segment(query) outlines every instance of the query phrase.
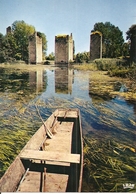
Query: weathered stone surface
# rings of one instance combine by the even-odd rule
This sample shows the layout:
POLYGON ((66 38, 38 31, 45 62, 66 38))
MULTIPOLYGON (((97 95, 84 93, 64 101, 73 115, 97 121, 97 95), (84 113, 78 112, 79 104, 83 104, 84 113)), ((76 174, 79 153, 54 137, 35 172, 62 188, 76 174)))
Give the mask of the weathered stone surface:
POLYGON ((102 34, 101 33, 96 31, 97 32, 92 32, 90 36, 90 59, 93 60, 99 58, 103 57, 101 55, 102 44, 101 46, 102 42, 102 34))
POLYGON ((136 30, 135 33, 131 38, 131 44, 130 53, 130 57, 132 62, 136 62, 136 30))
POLYGON ((73 61, 73 42, 72 33, 69 37, 69 35, 59 35, 55 36, 55 63, 57 64, 66 63, 70 63, 68 62, 73 61))
POLYGON ((38 63, 42 63, 42 38, 37 35, 37 32, 35 32, 34 35, 29 38, 29 63, 36 64, 38 63))
POLYGON ((6 29, 6 34, 10 34, 11 32, 11 26, 8 26, 6 29))

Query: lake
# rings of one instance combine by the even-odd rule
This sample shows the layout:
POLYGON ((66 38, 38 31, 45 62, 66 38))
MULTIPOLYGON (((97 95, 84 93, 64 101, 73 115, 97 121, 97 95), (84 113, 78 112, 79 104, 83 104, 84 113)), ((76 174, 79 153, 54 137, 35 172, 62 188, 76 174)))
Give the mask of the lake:
MULTIPOLYGON (((133 185, 135 182, 135 175, 136 171, 135 162, 135 151, 136 145, 135 141, 136 135, 135 131, 136 127, 136 106, 133 102, 126 101, 119 95, 114 95, 114 97, 109 97, 105 95, 95 95, 92 91, 97 84, 98 87, 97 78, 93 79, 93 72, 85 71, 87 72, 75 70, 71 68, 68 69, 63 67, 59 68, 57 67, 47 68, 49 67, 24 69, 16 68, 11 68, 0 67, 0 105, 1 109, 0 114, 0 177, 3 174, 11 162, 20 151, 29 139, 42 124, 42 122, 37 113, 36 106, 37 106, 43 119, 47 119, 54 110, 58 108, 79 108, 81 112, 84 144, 84 165, 83 186, 82 191, 131 191, 135 189, 135 184, 133 188, 126 188, 122 186, 129 183, 133 185), (117 175, 113 175, 115 171, 117 175), (125 166, 121 168, 124 164, 125 166)), ((118 80, 114 79, 111 84, 115 86, 118 80)), ((104 82, 101 86, 102 87, 106 86, 104 82)), ((97 90, 101 90, 101 88, 97 88, 97 90)))

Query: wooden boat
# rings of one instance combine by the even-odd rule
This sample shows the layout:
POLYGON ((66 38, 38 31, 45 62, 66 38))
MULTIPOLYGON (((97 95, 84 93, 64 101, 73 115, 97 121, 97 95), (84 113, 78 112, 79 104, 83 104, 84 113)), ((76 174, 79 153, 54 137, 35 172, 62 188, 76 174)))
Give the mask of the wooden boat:
POLYGON ((66 110, 62 109, 57 109, 43 124, 32 137, 18 155, 0 180, 0 191, 3 192, 80 192, 81 190, 82 179, 83 161, 82 135, 82 131, 80 117, 80 111, 77 109, 70 109, 66 110))

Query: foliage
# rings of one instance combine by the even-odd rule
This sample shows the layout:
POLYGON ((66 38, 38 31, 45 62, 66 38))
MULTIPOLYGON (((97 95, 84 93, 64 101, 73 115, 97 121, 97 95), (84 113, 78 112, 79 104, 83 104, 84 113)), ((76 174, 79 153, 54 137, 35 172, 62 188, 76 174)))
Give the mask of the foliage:
POLYGON ((88 62, 90 57, 89 54, 89 52, 85 52, 81 53, 77 53, 77 55, 75 57, 76 63, 79 63, 88 62))
POLYGON ((124 68, 128 66, 127 63, 128 62, 124 59, 117 59, 107 58, 103 58, 101 59, 95 59, 94 62, 97 66, 98 71, 99 70, 106 71, 111 70, 116 68, 120 69, 124 68))
POLYGON ((11 34, 7 34, 9 35, 3 36, 1 34, 0 43, 0 62, 11 61, 13 61, 15 59, 16 47, 17 49, 16 44, 16 42, 14 36, 11 34))
POLYGON ((93 28, 92 32, 97 31, 101 32, 102 34, 102 51, 103 57, 108 58, 113 58, 118 57, 122 55, 122 47, 124 42, 123 35, 119 28, 117 27, 116 27, 109 22, 104 23, 100 22, 102 23, 96 23, 94 26, 94 30, 93 28))
POLYGON ((131 40, 134 35, 135 37, 136 31, 136 24, 134 25, 132 25, 126 33, 127 35, 127 40, 131 40))
POLYGON ((132 66, 124 68, 120 68, 120 69, 117 67, 108 71, 108 74, 111 76, 115 76, 119 77, 128 78, 133 81, 133 88, 136 88, 136 65, 132 66))
MULTIPOLYGON (((46 35, 43 33, 41 33, 42 43, 42 48, 43 54, 43 58, 45 58, 47 49, 47 42, 46 35)), ((39 33, 38 31, 37 33, 39 33)))
POLYGON ((130 44, 130 42, 126 42, 123 44, 122 51, 122 56, 126 57, 125 58, 129 56, 130 44))
POLYGON ((27 24, 23 21, 15 21, 12 25, 12 32, 16 40, 16 42, 17 48, 16 53, 18 57, 20 54, 21 58, 19 59, 26 61, 28 60, 28 40, 29 36, 33 34, 35 32, 35 28, 32 26, 27 24))
POLYGON ((46 60, 54 60, 55 59, 55 55, 52 51, 47 57, 46 55, 46 60))

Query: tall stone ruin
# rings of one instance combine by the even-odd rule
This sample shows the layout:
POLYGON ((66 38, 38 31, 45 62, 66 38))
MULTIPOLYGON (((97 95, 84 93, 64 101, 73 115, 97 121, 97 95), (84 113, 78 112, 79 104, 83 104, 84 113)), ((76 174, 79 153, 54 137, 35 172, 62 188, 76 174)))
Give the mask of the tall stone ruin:
POLYGON ((59 35, 55 36, 55 64, 68 64, 68 63, 73 61, 73 52, 74 44, 72 34, 72 32, 70 36, 68 35, 59 35))
POLYGON ((102 33, 98 31, 94 31, 96 32, 92 32, 90 36, 90 60, 93 60, 98 58, 102 58, 102 33))
POLYGON ((29 37, 29 44, 28 48, 29 52, 29 63, 32 64, 42 63, 42 39, 38 34, 36 31, 34 34, 29 37))
POLYGON ((6 29, 6 33, 7 35, 11 33, 11 26, 8 26, 6 29))
POLYGON ((133 31, 133 35, 131 37, 131 43, 130 52, 130 56, 131 62, 136 62, 136 28, 134 33, 133 31))

